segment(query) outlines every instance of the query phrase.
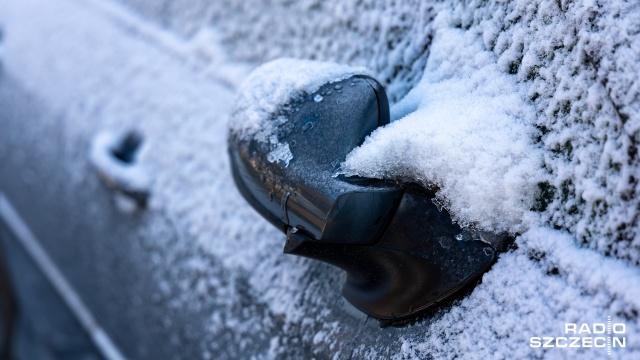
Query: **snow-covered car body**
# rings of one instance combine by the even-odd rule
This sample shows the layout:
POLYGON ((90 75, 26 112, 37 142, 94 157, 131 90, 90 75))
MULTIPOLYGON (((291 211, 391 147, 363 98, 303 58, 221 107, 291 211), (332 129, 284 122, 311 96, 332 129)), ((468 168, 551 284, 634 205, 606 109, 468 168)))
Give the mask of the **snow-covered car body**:
POLYGON ((278 1, 264 5, 247 2, 219 3, 206 1, 4 0, 0 5, 0 25, 4 31, 0 45, 0 205, 2 256, 18 306, 12 352, 22 358, 287 358, 396 358, 433 357, 519 358, 566 357, 599 358, 608 352, 620 358, 636 358, 640 349, 639 197, 640 89, 640 7, 616 0, 593 4, 558 1, 470 2, 400 2, 278 1), (282 254, 283 237, 247 205, 233 185, 227 153, 227 125, 243 80, 259 64, 282 56, 363 65, 385 86, 391 102, 392 123, 375 132, 343 161, 341 172, 351 175, 406 181, 437 189, 437 200, 462 224, 516 236, 515 247, 503 254, 472 291, 411 325, 383 328, 345 303, 339 293, 345 274, 327 265, 282 254), (624 324, 624 334, 607 334, 626 343, 601 347, 542 347, 533 338, 566 336, 566 324, 603 324, 624 324), (118 134, 136 129, 143 137, 134 163, 118 168, 101 156, 118 134), (145 194, 143 204, 129 192, 145 194))

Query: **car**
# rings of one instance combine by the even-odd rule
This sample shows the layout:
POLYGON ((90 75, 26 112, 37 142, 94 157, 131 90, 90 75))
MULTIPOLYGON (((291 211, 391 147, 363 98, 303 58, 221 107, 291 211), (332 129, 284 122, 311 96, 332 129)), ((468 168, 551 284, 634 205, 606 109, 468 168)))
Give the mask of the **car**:
MULTIPOLYGON (((600 6, 562 1, 466 2, 374 2, 302 1, 244 2, 113 0, 4 0, 0 5, 0 226, 1 349, 6 358, 26 359, 455 358, 637 358, 640 353, 638 312, 640 308, 638 158, 640 140, 638 108, 638 6, 611 0, 600 6), (315 64, 330 72, 347 65, 381 85, 389 99, 390 123, 371 130, 323 179, 363 179, 414 189, 426 206, 453 219, 455 227, 474 234, 507 234, 511 239, 465 288, 422 312, 388 322, 341 292, 348 274, 325 262, 284 254, 286 243, 314 233, 305 228, 288 228, 290 239, 254 209, 233 177, 233 130, 257 124, 258 132, 268 126, 243 112, 258 107, 272 117, 300 95, 326 105, 338 94, 314 94, 323 85, 335 86, 338 78, 307 72, 302 64, 315 64), (284 93, 258 91, 283 88, 284 93)), ((412 245, 435 240, 462 246, 475 239, 485 244, 489 235, 433 237, 424 214, 414 211, 403 240, 412 245)), ((293 171, 298 160, 289 140, 274 139, 272 163, 293 171)), ((402 285, 427 288, 428 276, 409 271, 402 285)), ((382 308, 387 312, 409 292, 399 291, 382 308)), ((471 264, 471 259, 447 262, 449 269, 471 264)), ((334 150, 320 141, 314 150, 334 150)))

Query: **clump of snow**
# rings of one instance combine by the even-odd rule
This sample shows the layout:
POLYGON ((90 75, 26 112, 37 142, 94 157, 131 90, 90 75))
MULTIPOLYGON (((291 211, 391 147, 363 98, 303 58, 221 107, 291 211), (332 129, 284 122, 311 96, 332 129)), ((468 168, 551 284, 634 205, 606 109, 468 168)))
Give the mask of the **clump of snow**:
POLYGON ((341 169, 343 174, 377 178, 394 178, 421 183, 426 187, 438 187, 437 198, 463 224, 472 224, 481 229, 498 232, 506 231, 512 233, 524 230, 528 211, 533 206, 536 184, 546 178, 542 168, 542 153, 532 140, 535 129, 530 123, 535 114, 530 104, 511 90, 516 86, 514 78, 500 71, 493 55, 485 50, 468 34, 458 29, 449 29, 439 32, 434 40, 423 81, 394 108, 394 113, 405 112, 409 114, 372 134, 361 147, 349 154, 341 169))
POLYGON ((272 163, 275 162, 280 162, 284 163, 285 167, 288 166, 289 162, 293 159, 293 156, 290 149, 289 144, 278 144, 275 149, 270 152, 267 156, 267 160, 272 163))
POLYGON ((370 73, 367 69, 360 67, 352 67, 335 63, 290 59, 278 59, 263 65, 252 72, 240 87, 230 119, 229 124, 231 132, 246 139, 251 138, 263 142, 268 142, 275 133, 275 127, 286 122, 286 118, 274 116, 281 111, 283 106, 304 93, 313 93, 325 84, 340 81, 355 75, 370 73))

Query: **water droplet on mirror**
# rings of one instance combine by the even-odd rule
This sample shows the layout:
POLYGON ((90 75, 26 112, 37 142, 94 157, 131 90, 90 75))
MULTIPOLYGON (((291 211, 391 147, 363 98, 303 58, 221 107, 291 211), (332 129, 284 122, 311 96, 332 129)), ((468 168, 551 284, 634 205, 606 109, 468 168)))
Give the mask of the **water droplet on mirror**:
POLYGON ((311 122, 308 122, 304 124, 302 128, 302 131, 305 132, 313 128, 314 126, 315 125, 311 122))
POLYGON ((322 96, 318 94, 318 95, 315 96, 314 99, 315 102, 320 102, 324 99, 323 98, 322 96))
POLYGON ((336 90, 340 90, 342 89, 342 85, 338 85, 340 84, 334 86, 335 91, 336 90))

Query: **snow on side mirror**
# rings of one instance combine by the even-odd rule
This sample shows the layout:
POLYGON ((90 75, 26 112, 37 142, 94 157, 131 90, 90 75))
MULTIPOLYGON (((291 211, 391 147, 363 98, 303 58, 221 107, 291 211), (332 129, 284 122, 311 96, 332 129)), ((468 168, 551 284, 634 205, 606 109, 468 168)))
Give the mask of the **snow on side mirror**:
POLYGON ((360 70, 332 64, 290 60, 280 60, 266 65, 254 72, 242 87, 231 122, 228 143, 233 175, 237 186, 244 197, 259 213, 287 235, 284 252, 326 262, 347 271, 347 279, 343 287, 343 296, 358 309, 384 323, 396 323, 408 320, 441 303, 476 281, 492 264, 505 239, 501 236, 461 229, 444 209, 432 201, 434 193, 415 185, 404 185, 381 180, 338 176, 337 172, 348 153, 361 144, 372 131, 389 123, 389 105, 383 86, 360 70))

